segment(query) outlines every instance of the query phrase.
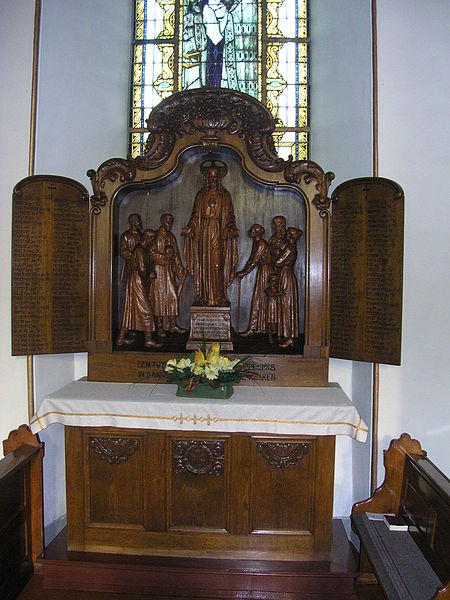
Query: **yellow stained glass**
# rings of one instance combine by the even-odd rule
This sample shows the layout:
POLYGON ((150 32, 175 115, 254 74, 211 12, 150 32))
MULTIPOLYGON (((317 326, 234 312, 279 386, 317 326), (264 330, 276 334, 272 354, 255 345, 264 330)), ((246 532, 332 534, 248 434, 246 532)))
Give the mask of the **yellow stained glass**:
POLYGON ((289 153, 295 158, 305 158, 307 153, 308 131, 308 0, 256 0, 135 0, 135 11, 130 124, 130 151, 134 157, 143 151, 146 119, 154 106, 174 92, 204 86, 220 86, 238 90, 253 95, 266 104, 277 122, 276 144, 283 156, 289 153))

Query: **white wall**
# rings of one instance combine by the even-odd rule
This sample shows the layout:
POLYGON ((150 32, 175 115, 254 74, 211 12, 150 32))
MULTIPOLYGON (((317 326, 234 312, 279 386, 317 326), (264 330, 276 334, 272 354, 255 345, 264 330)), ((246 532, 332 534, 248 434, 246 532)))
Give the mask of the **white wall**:
MULTIPOLYGON (((431 460, 446 473, 450 473, 450 356, 449 343, 450 335, 448 302, 450 297, 449 248, 450 205, 448 187, 448 174, 450 162, 449 74, 450 4, 447 0, 378 0, 379 138, 379 175, 397 180, 405 191, 405 244, 402 367, 380 367, 380 412, 379 435, 381 447, 386 447, 390 439, 405 431, 419 440, 431 460)), ((382 477, 380 464, 379 482, 382 477)))
POLYGON ((10 283, 11 244, 11 202, 13 186, 20 180, 28 175, 28 157, 30 118, 34 18, 34 3, 29 0, 3 0, 0 4, 0 71, 2 78, 0 89, 0 162, 1 166, 0 183, 0 208, 2 216, 0 223, 0 254, 4 266, 2 270, 3 279, 0 288, 0 441, 6 438, 9 432, 22 423, 28 423, 26 357, 11 357, 11 306, 10 283))
MULTIPOLYGON (((335 172, 335 178, 330 193, 335 186, 351 178, 372 175, 372 45, 371 0, 315 0, 310 3, 311 71, 311 159, 319 163, 324 170, 335 172)), ((368 496, 370 485, 370 437, 364 445, 344 437, 337 437, 335 481, 334 514, 338 516, 349 515, 353 502, 368 496)), ((329 380, 338 382, 355 404, 369 427, 371 422, 371 365, 343 360, 331 359, 330 363, 329 380)))
MULTIPOLYGON (((92 190, 86 173, 89 168, 96 169, 106 159, 114 156, 127 157, 128 97, 132 3, 96 0, 95 7, 91 0, 64 1, 58 0, 42 0, 37 134, 36 139, 36 174, 45 173, 70 177, 83 183, 91 194, 92 190)), ((65 504, 64 427, 56 425, 42 432, 40 436, 46 445, 44 464, 44 506, 46 542, 50 541, 64 525, 65 504)), ((35 394, 37 407, 46 395, 86 373, 86 355, 81 355, 35 356, 35 394)))

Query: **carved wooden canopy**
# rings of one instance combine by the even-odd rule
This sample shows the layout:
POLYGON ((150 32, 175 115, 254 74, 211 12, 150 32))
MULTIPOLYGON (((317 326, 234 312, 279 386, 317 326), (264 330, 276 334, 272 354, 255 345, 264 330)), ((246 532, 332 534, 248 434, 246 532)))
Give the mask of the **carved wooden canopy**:
POLYGON ((104 162, 97 171, 89 170, 87 174, 91 180, 94 192, 91 200, 93 209, 96 213, 108 201, 104 191, 105 181, 131 182, 135 179, 137 170, 152 170, 162 165, 172 156, 177 140, 201 133, 199 141, 207 151, 217 150, 224 139, 223 133, 241 138, 244 142, 248 155, 256 166, 267 172, 282 173, 286 182, 300 184, 303 180, 306 185, 314 181, 316 192, 312 202, 319 211, 328 211, 330 204, 327 191, 335 175, 331 172, 325 172, 316 162, 285 160, 277 156, 272 135, 275 130, 275 121, 266 107, 256 99, 243 93, 232 90, 219 88, 202 88, 177 93, 162 101, 152 112, 147 121, 149 134, 143 155, 134 159, 125 160, 117 158, 104 162))

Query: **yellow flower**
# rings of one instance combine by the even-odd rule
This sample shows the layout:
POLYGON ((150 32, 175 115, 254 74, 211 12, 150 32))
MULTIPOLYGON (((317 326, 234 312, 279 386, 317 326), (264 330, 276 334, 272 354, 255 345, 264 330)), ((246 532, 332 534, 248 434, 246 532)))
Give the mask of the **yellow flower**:
POLYGON ((220 358, 220 344, 217 342, 213 342, 215 343, 212 343, 211 347, 206 353, 206 359, 210 365, 217 365, 220 358))
POLYGON ((202 365, 206 364, 206 360, 204 355, 201 349, 199 347, 195 353, 195 364, 198 365, 202 365))
POLYGON ((204 367, 199 365, 194 365, 194 367, 192 369, 193 374, 196 375, 202 376, 204 373, 204 367))

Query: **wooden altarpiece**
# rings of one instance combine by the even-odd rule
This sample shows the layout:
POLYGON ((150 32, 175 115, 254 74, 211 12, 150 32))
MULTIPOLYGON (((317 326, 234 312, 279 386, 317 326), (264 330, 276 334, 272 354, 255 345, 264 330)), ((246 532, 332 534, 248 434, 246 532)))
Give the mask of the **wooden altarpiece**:
MULTIPOLYGON (((272 135, 276 126, 268 110, 252 97, 226 89, 198 89, 173 95, 159 104, 148 120, 149 135, 143 155, 135 159, 109 159, 96 170, 88 171, 94 190, 90 210, 91 267, 88 380, 100 381, 165 382, 164 364, 172 356, 186 356, 186 336, 168 335, 160 348, 146 348, 138 337, 133 344, 119 347, 117 343, 125 295, 124 283, 120 281, 120 238, 129 225, 127 220, 134 212, 141 216, 142 228, 159 229, 161 214, 170 213, 174 218, 173 231, 182 257, 183 243, 182 229, 187 225, 197 192, 204 184, 205 165, 218 165, 223 186, 230 192, 236 218, 239 260, 235 270, 242 269, 250 254, 251 244, 247 231, 256 222, 264 227, 266 241, 273 235, 273 217, 284 216, 287 226, 301 231, 297 244, 298 254, 295 270, 298 284, 299 336, 292 348, 271 347, 260 334, 244 344, 236 329, 244 330, 249 317, 255 271, 242 281, 242 293, 238 288, 237 278, 229 287, 232 349, 235 356, 251 354, 256 369, 260 371, 262 385, 320 386, 328 384, 328 358, 329 336, 328 307, 330 201, 328 197, 328 187, 334 176, 310 161, 283 160, 276 155, 272 135)), ((181 293, 178 323, 189 330, 189 308, 192 303, 192 282, 189 275, 181 293)))
MULTIPOLYGON (((170 358, 187 356, 204 337, 218 342, 233 356, 246 356, 260 376, 261 394, 277 403, 281 387, 330 388, 328 381, 331 218, 328 188, 334 176, 312 161, 283 160, 274 149, 275 122, 267 109, 252 97, 226 89, 198 89, 178 93, 161 102, 148 117, 149 134, 142 156, 135 159, 112 158, 88 173, 93 187, 87 227, 86 193, 76 182, 45 176, 23 180, 16 189, 13 208, 13 351, 33 353, 85 351, 85 331, 80 332, 80 347, 61 344, 85 313, 86 234, 89 230, 89 319, 87 341, 89 382, 166 383, 165 362, 170 358), (53 271, 70 260, 80 263, 75 285, 53 271), (46 306, 38 324, 18 317, 29 314, 28 303, 46 306), (150 264, 158 265, 142 304, 142 278, 151 272, 150 264), (39 287, 41 300, 31 294, 36 278, 52 284, 39 287), (43 230, 41 214, 52 216, 48 221, 58 235, 43 230), (261 246, 268 261, 254 259, 261 246), (36 256, 31 270, 24 261, 29 255, 36 256), (76 320, 65 307, 77 304, 76 320), (226 223, 217 216, 218 209, 227 215, 226 223), (128 310, 141 302, 140 312, 128 310), (29 214, 31 229, 22 221, 29 214), (207 286, 197 273, 206 273, 207 286), (43 248, 36 253, 36 239, 43 248)), ((120 428, 81 408, 79 414, 94 418, 88 425, 66 422, 67 548, 74 551, 277 559, 291 560, 301 556, 329 557, 331 549, 335 435, 309 431, 283 433, 277 428, 263 431, 251 418, 252 429, 207 430, 208 426, 176 430, 178 419, 170 417, 168 429, 120 428)), ((386 231, 393 239, 388 248, 399 249, 401 242, 398 226, 403 216, 403 196, 395 186, 371 180, 343 183, 335 194, 339 210, 333 232, 338 259, 335 263, 334 325, 348 334, 348 310, 364 314, 355 336, 360 346, 373 341, 363 317, 367 313, 375 326, 399 340, 399 325, 391 335, 401 304, 401 262, 363 245, 369 237, 384 249, 386 231), (372 287, 380 281, 378 275, 396 290, 394 315, 391 300, 382 315, 374 305, 372 287), (369 284, 353 304, 345 303, 347 288, 360 271, 369 284), (377 235, 353 236, 349 244, 345 235, 350 216, 363 232, 371 226, 377 235), (381 218, 372 216, 381 206, 381 218)), ((364 347, 356 359, 365 360, 364 347)))
MULTIPOLYGON (((233 235, 237 236, 234 272, 243 276, 227 285, 229 306, 212 307, 227 324, 227 335, 220 329, 219 339, 233 356, 248 355, 261 376, 260 385, 328 387, 328 272, 330 205, 327 188, 334 177, 312 162, 284 160, 276 155, 272 136, 276 124, 267 109, 258 101, 242 93, 221 89, 200 89, 174 94, 152 111, 148 123, 149 135, 143 155, 135 159, 110 159, 89 174, 95 192, 91 198, 90 225, 91 262, 88 373, 89 381, 150 383, 168 381, 163 367, 169 358, 187 356, 193 343, 192 324, 204 306, 198 301, 196 277, 178 270, 179 312, 175 320, 167 315, 168 331, 144 333, 132 324, 122 327, 132 285, 121 277, 128 239, 137 233, 139 240, 155 234, 170 214, 170 232, 161 232, 170 242, 170 261, 176 251, 184 269, 188 255, 182 233, 190 227, 200 193, 212 169, 218 173, 234 207, 233 235), (289 277, 296 282, 295 310, 298 327, 292 341, 270 343, 266 330, 243 336, 250 326, 257 268, 250 277, 246 266, 253 247, 249 232, 257 223, 266 242, 276 234, 272 229, 275 217, 285 225, 293 258, 289 277)), ((67 502, 68 518, 67 537, 69 550, 220 557, 292 559, 299 556, 329 556, 332 539, 332 511, 335 435, 265 434, 230 430, 216 433, 201 427, 196 431, 179 431, 174 421, 164 430, 103 427, 66 427, 67 502)), ((205 211, 216 210, 210 194, 205 211)), ((207 251, 197 257, 200 262, 211 259, 207 251)), ((282 240, 278 261, 287 250, 282 240)), ((208 335, 214 330, 210 319, 208 335)))

